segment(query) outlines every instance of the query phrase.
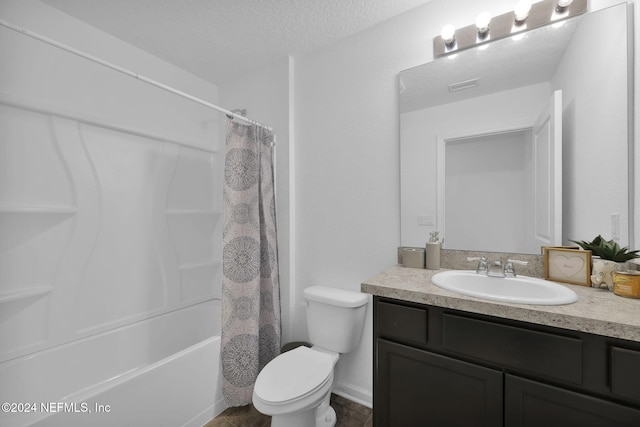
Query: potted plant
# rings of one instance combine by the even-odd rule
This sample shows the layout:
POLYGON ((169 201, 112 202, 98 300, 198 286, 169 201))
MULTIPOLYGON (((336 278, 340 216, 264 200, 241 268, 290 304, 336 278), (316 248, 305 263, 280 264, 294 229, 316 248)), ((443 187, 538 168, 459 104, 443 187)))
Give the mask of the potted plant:
POLYGON ((593 264, 591 279, 593 287, 599 287, 606 285, 609 290, 613 290, 613 272, 627 269, 627 261, 640 257, 639 250, 629 251, 629 247, 621 247, 618 243, 613 240, 605 240, 600 234, 590 242, 570 240, 570 241, 579 245, 582 249, 591 251, 593 264))

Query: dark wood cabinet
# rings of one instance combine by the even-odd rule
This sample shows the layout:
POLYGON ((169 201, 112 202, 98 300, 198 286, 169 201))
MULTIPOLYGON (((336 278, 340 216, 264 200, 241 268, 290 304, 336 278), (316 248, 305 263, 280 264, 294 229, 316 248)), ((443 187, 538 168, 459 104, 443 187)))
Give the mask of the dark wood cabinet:
POLYGON ((575 427, 640 427, 640 411, 605 400, 555 387, 535 381, 520 378, 510 375, 505 375, 505 425, 511 427, 529 427, 552 426, 575 427))
POLYGON ((374 427, 426 426, 445 427, 485 426, 490 427, 640 427, 640 343, 632 342, 572 331, 379 297, 374 297, 374 427))
POLYGON ((640 401, 640 351, 628 349, 612 346, 610 351, 611 353, 611 386, 613 395, 623 398, 630 399, 636 401, 640 401))
POLYGON ((439 426, 484 427, 502 426, 503 412, 503 376, 502 372, 381 339, 377 344, 379 357, 377 367, 378 381, 386 390, 377 397, 386 397, 375 401, 376 425, 401 426, 417 426, 426 425, 439 426))

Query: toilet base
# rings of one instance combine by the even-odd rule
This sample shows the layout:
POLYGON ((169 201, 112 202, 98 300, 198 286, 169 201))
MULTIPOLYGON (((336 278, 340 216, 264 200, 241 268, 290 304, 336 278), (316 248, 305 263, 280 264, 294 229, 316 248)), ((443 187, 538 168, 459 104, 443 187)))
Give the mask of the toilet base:
POLYGON ((334 427, 336 423, 337 419, 335 411, 332 407, 328 406, 321 414, 317 409, 311 409, 290 414, 284 414, 272 416, 271 427, 334 427))
POLYGON ((330 406, 330 399, 331 393, 328 393, 320 405, 315 411, 315 427, 334 427, 337 419, 335 410, 330 406))
POLYGON ((273 415, 271 421, 271 427, 316 427, 315 414, 315 408, 311 409, 285 414, 273 415))
POLYGON ((331 394, 330 391, 326 393, 319 406, 312 406, 311 408, 287 413, 273 414, 271 421, 271 427, 334 427, 337 419, 335 411, 330 405, 330 398, 331 394))

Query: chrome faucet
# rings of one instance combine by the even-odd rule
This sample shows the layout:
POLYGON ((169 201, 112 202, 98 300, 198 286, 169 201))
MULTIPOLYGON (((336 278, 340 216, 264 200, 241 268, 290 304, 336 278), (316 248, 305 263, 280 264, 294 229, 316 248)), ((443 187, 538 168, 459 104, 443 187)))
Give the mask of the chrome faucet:
POLYGON ((467 261, 478 261, 478 264, 476 269, 476 273, 482 273, 487 274, 488 268, 486 258, 482 256, 483 257, 467 257, 467 261))
POLYGON ((526 261, 510 259, 507 259, 507 263, 504 268, 504 271, 505 277, 516 277, 517 275, 515 271, 514 263, 515 264, 522 265, 526 265, 529 263, 526 261))
POLYGON ((485 257, 468 257, 467 261, 479 261, 476 269, 476 273, 482 273, 490 277, 496 277, 500 278, 509 277, 516 277, 517 275, 515 271, 514 264, 523 265, 528 265, 527 261, 516 260, 508 258, 504 267, 501 260, 496 260, 488 262, 485 257))
POLYGON ((487 272, 487 276, 492 277, 506 277, 505 271, 501 260, 494 260, 489 263, 487 272))

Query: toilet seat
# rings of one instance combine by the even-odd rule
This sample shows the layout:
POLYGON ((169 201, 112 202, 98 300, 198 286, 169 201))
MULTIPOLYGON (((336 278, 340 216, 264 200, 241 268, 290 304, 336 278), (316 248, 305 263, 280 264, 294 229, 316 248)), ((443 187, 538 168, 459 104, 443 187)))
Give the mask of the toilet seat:
POLYGON ((262 402, 274 405, 287 404, 302 399, 323 387, 327 382, 332 380, 332 376, 334 363, 331 355, 304 347, 298 347, 275 358, 265 366, 258 376, 254 388, 254 393, 262 402))

